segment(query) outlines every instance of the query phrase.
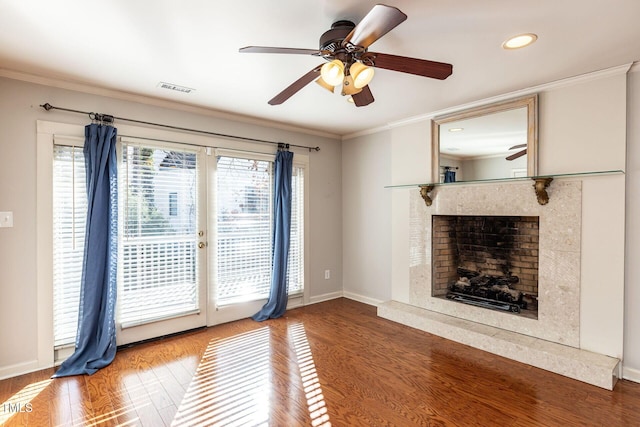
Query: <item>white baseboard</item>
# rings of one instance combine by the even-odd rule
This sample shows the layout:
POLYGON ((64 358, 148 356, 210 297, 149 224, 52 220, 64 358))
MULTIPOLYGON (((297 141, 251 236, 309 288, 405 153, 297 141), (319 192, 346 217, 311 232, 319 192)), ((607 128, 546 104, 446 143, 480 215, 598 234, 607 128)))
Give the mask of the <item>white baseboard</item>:
POLYGON ((0 367, 0 380, 1 380, 21 375, 33 372, 42 369, 39 365, 37 360, 32 360, 34 361, 30 361, 12 365, 4 366, 0 367))
POLYGON ((341 291, 337 291, 339 292, 334 292, 320 295, 316 296, 310 297, 309 302, 309 304, 314 304, 339 298, 343 297, 343 292, 341 291))
POLYGON ((623 366, 622 371, 622 377, 623 379, 632 381, 640 383, 640 370, 623 366))
POLYGON ((376 307, 384 302, 384 301, 357 294, 356 293, 348 292, 344 291, 343 294, 344 297, 350 299, 366 304, 371 305, 376 307))
POLYGON ((314 304, 331 300, 344 297, 350 299, 369 305, 377 306, 385 301, 378 300, 368 297, 354 293, 341 291, 336 292, 328 293, 312 297, 309 300, 309 304, 314 304))

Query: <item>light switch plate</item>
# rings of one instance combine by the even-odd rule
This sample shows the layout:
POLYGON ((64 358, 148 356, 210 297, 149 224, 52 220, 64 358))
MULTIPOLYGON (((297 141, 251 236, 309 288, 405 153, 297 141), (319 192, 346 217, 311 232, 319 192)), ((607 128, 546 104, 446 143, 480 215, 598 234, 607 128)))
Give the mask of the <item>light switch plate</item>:
POLYGON ((4 228, 13 227, 13 212, 0 212, 0 228, 4 228))

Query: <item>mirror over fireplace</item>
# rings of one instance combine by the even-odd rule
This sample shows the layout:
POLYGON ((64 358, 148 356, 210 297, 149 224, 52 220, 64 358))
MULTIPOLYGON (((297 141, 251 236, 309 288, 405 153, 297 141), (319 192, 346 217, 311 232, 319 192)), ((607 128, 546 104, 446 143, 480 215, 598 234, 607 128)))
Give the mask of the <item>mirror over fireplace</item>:
POLYGON ((537 175, 538 124, 537 109, 537 94, 481 106, 437 117, 432 120, 433 162, 433 171, 432 182, 437 183, 513 178, 537 175))

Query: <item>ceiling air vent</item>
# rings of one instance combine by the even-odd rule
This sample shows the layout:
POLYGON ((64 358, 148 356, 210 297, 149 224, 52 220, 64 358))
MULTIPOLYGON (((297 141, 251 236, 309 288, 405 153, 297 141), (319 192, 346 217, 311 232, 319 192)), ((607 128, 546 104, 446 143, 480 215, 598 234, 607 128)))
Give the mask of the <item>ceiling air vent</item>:
POLYGON ((195 91, 195 89, 177 85, 171 83, 161 82, 159 83, 158 83, 157 87, 161 88, 175 91, 185 93, 190 93, 194 91, 195 91))

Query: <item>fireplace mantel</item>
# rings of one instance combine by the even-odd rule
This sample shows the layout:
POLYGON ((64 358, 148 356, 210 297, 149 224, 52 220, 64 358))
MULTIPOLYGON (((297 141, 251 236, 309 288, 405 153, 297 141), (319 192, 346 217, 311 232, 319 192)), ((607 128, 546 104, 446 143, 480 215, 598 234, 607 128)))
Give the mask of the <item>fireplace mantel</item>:
POLYGON ((565 178, 585 176, 610 175, 615 174, 624 174, 624 170, 607 170, 605 171, 597 171, 547 175, 525 177, 509 178, 486 179, 471 181, 461 181, 446 183, 435 183, 413 184, 394 185, 386 186, 385 188, 413 188, 418 187, 422 198, 427 206, 431 206, 433 202, 433 195, 431 194, 436 187, 441 187, 463 185, 486 184, 490 184, 530 180, 534 181, 533 187, 537 200, 540 205, 546 205, 549 201, 549 196, 546 190, 555 178, 565 178))

